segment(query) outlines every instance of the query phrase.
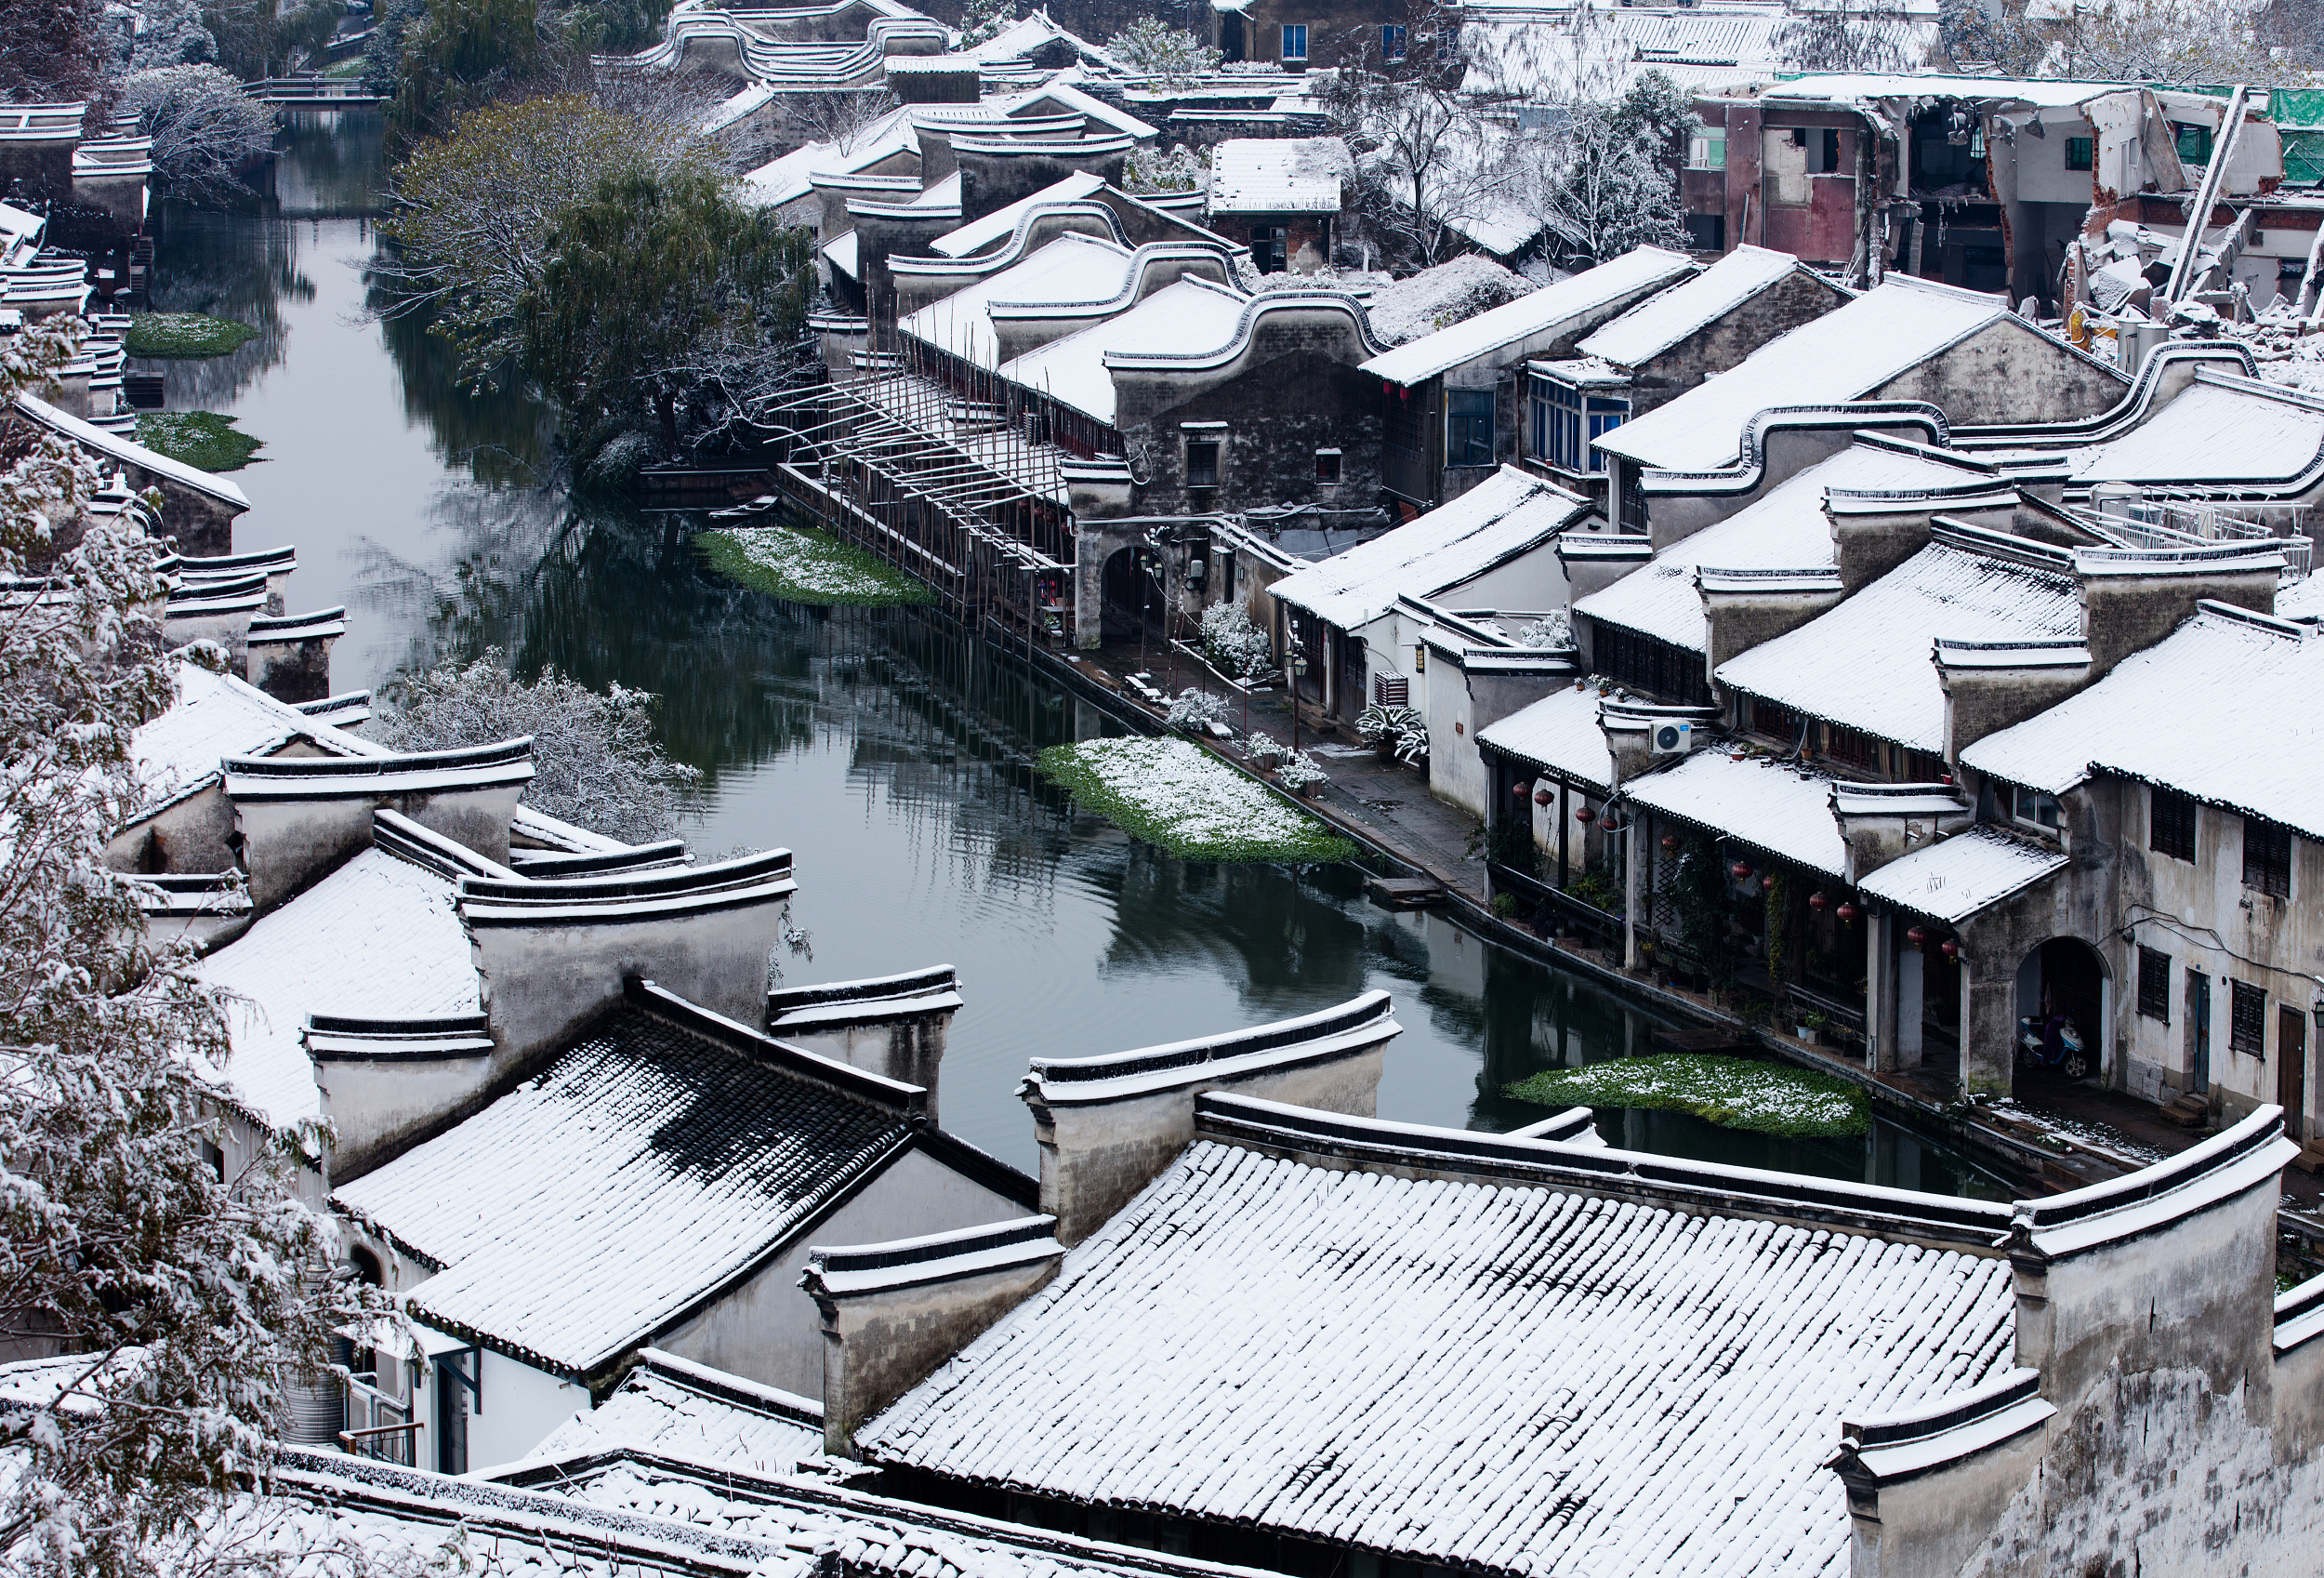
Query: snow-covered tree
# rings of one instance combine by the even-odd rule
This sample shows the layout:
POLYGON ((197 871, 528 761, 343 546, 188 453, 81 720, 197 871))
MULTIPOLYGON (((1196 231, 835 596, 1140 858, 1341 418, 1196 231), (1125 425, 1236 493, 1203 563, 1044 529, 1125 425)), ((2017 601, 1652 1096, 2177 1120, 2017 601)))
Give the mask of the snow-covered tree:
POLYGON ((13 415, 18 391, 37 387, 84 327, 63 319, 0 343, 0 575, 20 589, 0 605, 0 1346, 11 1358, 49 1360, 0 1418, 0 1564, 11 1572, 125 1575, 183 1571, 201 1527, 267 1463, 294 1385, 325 1383, 336 1329, 389 1314, 376 1293, 335 1273, 337 1229, 293 1192, 289 1146, 320 1138, 297 1134, 231 1176, 212 1158, 221 1108, 207 1074, 229 1059, 220 1004, 191 973, 190 950, 149 943, 134 880, 106 868, 104 845, 136 803, 131 734, 171 702, 173 675, 160 642, 164 546, 145 537, 135 511, 95 517, 86 504, 104 477, 87 456, 13 415))
POLYGON ((1618 99, 1575 104, 1564 124, 1547 134, 1538 201, 1543 220, 1557 241, 1561 262, 1577 269, 1603 262, 1642 245, 1684 245, 1686 235, 1671 165, 1675 148, 1699 125, 1684 94, 1663 73, 1644 72, 1618 99))
POLYGON ((1838 0, 1829 7, 1795 13, 1776 31, 1771 41, 1777 56, 1792 69, 1803 72, 1864 73, 1895 73, 1911 69, 1921 64, 1911 25, 1899 11, 1854 0, 1838 0))
POLYGON ((130 72, 137 73, 214 61, 218 54, 217 39, 203 20, 197 0, 147 0, 140 9, 126 63, 130 72))
POLYGON ((239 171, 271 148, 275 126, 271 109, 243 92, 239 81, 213 64, 180 64, 132 73, 121 86, 121 105, 139 115, 142 132, 152 139, 152 162, 166 191, 194 201, 214 201, 247 188, 239 171))
POLYGON ((699 776, 694 769, 671 762, 652 736, 651 695, 614 683, 600 694, 549 668, 529 683, 514 677, 496 650, 464 664, 448 662, 389 687, 374 735, 398 749, 447 749, 531 736, 535 774, 523 799, 542 812, 607 836, 636 843, 667 836, 674 830, 680 805, 699 776))
POLYGON ((1014 23, 1017 19, 1014 0, 965 0, 957 48, 968 49, 990 41, 1014 23))
POLYGON ((1213 667, 1233 681, 1248 685, 1269 677, 1275 670, 1270 636, 1252 622, 1241 603, 1222 602, 1204 608, 1200 623, 1200 640, 1213 667))
POLYGON ((1218 70, 1222 59, 1221 51, 1204 44, 1191 32, 1172 28, 1154 17, 1140 17, 1106 42, 1105 50, 1128 71, 1155 78, 1167 86, 1191 85, 1200 74, 1218 70))
POLYGON ((1161 152, 1132 153, 1125 164, 1123 189, 1136 194, 1194 192, 1201 187, 1208 175, 1208 164, 1196 151, 1182 144, 1161 152))

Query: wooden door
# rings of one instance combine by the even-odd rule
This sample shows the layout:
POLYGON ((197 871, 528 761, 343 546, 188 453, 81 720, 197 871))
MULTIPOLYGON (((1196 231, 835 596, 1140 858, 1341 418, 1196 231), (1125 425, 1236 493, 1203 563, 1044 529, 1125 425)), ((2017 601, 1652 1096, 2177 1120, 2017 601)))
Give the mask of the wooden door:
POLYGON ((2304 1137, 2305 1080, 2307 1014, 2300 1009, 2287 1005, 2279 1007, 2279 1024, 2277 1050, 2278 1067, 2277 1100, 2284 1110, 2287 1134, 2294 1138, 2304 1137))

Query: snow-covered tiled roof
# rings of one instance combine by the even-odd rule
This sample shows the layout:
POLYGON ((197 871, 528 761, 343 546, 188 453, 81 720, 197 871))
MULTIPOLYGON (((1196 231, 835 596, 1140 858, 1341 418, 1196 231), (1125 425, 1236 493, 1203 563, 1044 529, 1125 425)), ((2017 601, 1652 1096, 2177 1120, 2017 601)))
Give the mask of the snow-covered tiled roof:
POLYGON ((1017 264, 979 280, 907 315, 897 326, 903 332, 986 369, 998 365, 998 341, 986 309, 990 303, 1078 305, 1103 303, 1121 295, 1132 253, 1111 241, 1071 232, 1051 241, 1017 264))
POLYGON ((1694 271, 1696 265, 1682 254, 1646 245, 1438 332, 1420 337, 1364 364, 1361 370, 1393 383, 1411 386, 1459 365, 1534 338, 1558 333, 1565 325, 1578 328, 1594 314, 1605 314, 1642 295, 1694 271))
POLYGON ((628 1004, 603 1017, 543 1072, 461 1124, 336 1191, 337 1202, 443 1269, 410 1293, 409 1306, 420 1319, 517 1351, 565 1374, 587 1374, 646 1338, 756 1262, 912 1134, 906 1115, 742 1053, 628 1004))
POLYGON ((601 1405, 576 1414, 532 1449, 535 1459, 574 1457, 623 1446, 759 1474, 786 1474, 824 1453, 821 1404, 654 1348, 647 1348, 639 1364, 601 1405))
POLYGON ((965 258, 1014 234, 1021 218, 1034 206, 1078 201, 1089 197, 1106 186, 1102 177, 1087 172, 1076 172, 1042 190, 964 225, 930 244, 932 254, 954 259, 965 258))
POLYGON ((2310 627, 2241 614, 2210 603, 2159 643, 2124 659, 2095 684, 2024 723, 1974 742, 1962 754, 1963 762, 1983 774, 2056 793, 2083 780, 2093 766, 2180 789, 2210 802, 2282 823, 2324 841, 2324 728, 2316 703, 2324 691, 2324 640, 2310 627))
MULTIPOLYGON (((1468 1571, 1559 1578, 1573 1574, 1845 1574, 1851 1526, 1843 1489, 1823 1467, 1842 1420, 1934 1399, 1977 1384, 2011 1361, 2014 1296, 2007 1261, 1792 1224, 1750 1221, 1469 1176, 1340 1169, 1219 1142, 1196 1141, 1103 1230, 1067 1253, 1059 1276, 854 1437, 865 1459, 1095 1505, 1147 1507, 1468 1571)), ((1424 1131, 1401 1124, 1383 1143, 1427 1144, 1424 1131)))
POLYGON ((218 773, 224 757, 266 754, 294 736, 305 736, 335 754, 383 755, 381 747, 324 723, 238 678, 213 673, 190 663, 178 662, 174 672, 178 698, 170 708, 135 731, 130 750, 148 804, 176 794, 218 773))
POLYGON ((1401 595, 1425 599, 1443 593, 1527 550, 1539 548, 1591 509, 1589 500, 1505 464, 1492 476, 1449 502, 1386 534, 1287 577, 1269 589, 1275 599, 1304 610, 1342 630, 1354 630, 1382 615, 1401 595))
POLYGON ((2068 862, 2063 853, 2010 837, 1995 828, 1979 827, 1912 852, 1879 869, 1858 884, 1862 894, 1954 925, 2064 869, 2068 862))
POLYGON ((746 201, 764 206, 782 206, 809 196, 812 191, 809 177, 813 174, 853 174, 906 151, 918 151, 913 120, 914 106, 902 106, 877 118, 850 137, 844 149, 836 141, 812 142, 740 177, 739 194, 746 201))
POLYGON ((1911 450, 1856 444, 1790 477, 1734 515, 1676 542, 1644 565, 1576 603, 1574 611, 1698 652, 1706 650, 1706 622, 1696 577, 1697 569, 1829 570, 1837 560, 1824 504, 1826 489, 1899 489, 1956 484, 1971 473, 1911 450))
POLYGON ((1443 263, 1378 286, 1367 306, 1373 330, 1386 345, 1402 344, 1465 320, 1532 292, 1534 287, 1518 274, 1482 254, 1465 253, 1443 263))
POLYGON ((1697 275, 1634 307, 1578 343, 1578 351, 1627 367, 1639 366, 1803 267, 1794 256, 1746 244, 1730 252, 1697 275))
POLYGON ((1353 164, 1345 141, 1336 137, 1301 139, 1237 139, 1221 141, 1213 149, 1208 186, 1208 208, 1212 215, 1293 212, 1336 213, 1341 208, 1346 183, 1353 179, 1353 164))
POLYGON ((1954 97, 1998 104, 2015 102, 2050 109, 2069 108, 2133 84, 2089 80, 2030 79, 1946 75, 1942 73, 1814 73, 1780 83, 1762 96, 1767 102, 1850 104, 1864 99, 1889 98, 1921 99, 1954 97))
POLYGON ((372 847, 254 923, 243 935, 205 958, 196 968, 201 979, 229 995, 228 1022, 233 1050, 223 1078, 242 1100, 279 1129, 321 1115, 321 1100, 300 1033, 308 1014, 403 1020, 477 1014, 482 1002, 469 937, 456 911, 454 883, 437 872, 372 847))
POLYGON ((1104 359, 1108 352, 1155 353, 1222 347, 1233 340, 1248 298, 1197 276, 1178 279, 1124 313, 1060 338, 1008 362, 999 370, 1003 377, 1022 387, 1039 391, 1102 422, 1112 424, 1116 409, 1115 383, 1104 359))
POLYGON ((1846 850, 1831 809, 1832 779, 1767 757, 1736 756, 1716 748, 1692 752, 1671 768, 1630 781, 1622 791, 1634 805, 1662 811, 1803 866, 1841 878, 1846 874, 1846 850))
POLYGON ((2324 400, 2258 381, 2206 373, 2137 428, 2076 455, 2069 484, 2081 485, 2108 482, 2191 485, 2279 482, 2311 476, 2324 461, 2324 400))
POLYGON ((1738 459, 1743 431, 1752 417, 1770 408, 1828 404, 1863 398, 1914 366, 2008 313, 1998 298, 1894 274, 1883 285, 1763 346, 1739 365, 1595 441, 1598 448, 1660 469, 1693 472, 1732 465, 1738 459))
POLYGON ((2079 584, 2068 568, 2046 569, 1938 540, 1829 612, 1720 666, 1715 677, 1723 683, 1807 714, 1934 754, 1944 750, 1944 693, 1931 656, 1934 641, 1993 642, 2065 639, 2080 634, 2082 615, 2079 584))
POLYGON ((1534 766, 1558 773, 1604 790, 1611 788, 1615 776, 1611 753, 1600 721, 1599 697, 1594 689, 1577 686, 1559 690, 1492 723, 1478 733, 1478 740, 1534 766))
POLYGON ((70 439, 104 460, 131 465, 222 502, 237 511, 248 510, 250 502, 246 495, 231 480, 207 472, 158 453, 110 431, 101 429, 28 393, 18 395, 18 407, 39 423, 70 439))

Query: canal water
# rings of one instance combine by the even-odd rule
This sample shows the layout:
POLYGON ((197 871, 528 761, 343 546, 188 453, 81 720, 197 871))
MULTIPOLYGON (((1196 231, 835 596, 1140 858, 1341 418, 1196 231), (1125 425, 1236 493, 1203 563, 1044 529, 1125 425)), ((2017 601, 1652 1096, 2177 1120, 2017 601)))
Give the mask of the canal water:
MULTIPOLYGON (((1383 912, 1365 902, 1357 869, 1183 863, 1069 808, 1031 776, 1030 753, 1104 726, 1089 705, 920 612, 812 610, 738 589, 706 571, 689 543, 694 518, 569 497, 557 484, 553 430, 522 395, 462 391, 442 345, 412 322, 380 321, 368 278, 382 138, 376 111, 303 113, 287 132, 272 197, 240 214, 166 206, 155 272, 157 307, 233 316, 261 332, 230 358, 165 366, 168 404, 228 413, 267 447, 236 479, 255 505, 238 525, 237 550, 297 544, 290 610, 346 604, 350 630, 335 655, 337 687, 376 686, 407 667, 500 647, 527 673, 549 664, 595 686, 616 682, 654 693, 666 749, 703 772, 701 801, 681 829, 700 853, 785 844, 796 851, 800 890, 794 910, 812 952, 779 961, 794 985, 952 962, 967 1001, 954 1027, 939 1098, 944 1126, 1022 1167, 1037 1164, 1029 1115, 1014 1091, 1031 1055, 1083 1055, 1177 1039, 1317 1009, 1374 987, 1393 992, 1403 1032, 1389 1049, 1378 1108, 1388 1119, 1500 1131, 1549 1115, 1500 1092, 1533 1072, 1645 1049, 1655 1019, 1587 981, 1502 949, 1436 915, 1383 912)), ((1725 1130, 1680 1113, 1605 1110, 1599 1122, 1610 1142, 1657 1152, 1952 1192, 2004 1192, 1944 1148, 1882 1124, 1867 1139, 1791 1141, 1725 1130)))

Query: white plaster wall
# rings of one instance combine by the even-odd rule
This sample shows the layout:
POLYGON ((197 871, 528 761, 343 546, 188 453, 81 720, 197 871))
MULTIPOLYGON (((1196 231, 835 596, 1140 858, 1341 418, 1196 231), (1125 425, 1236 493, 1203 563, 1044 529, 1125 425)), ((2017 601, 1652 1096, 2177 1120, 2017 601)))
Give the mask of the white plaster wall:
POLYGON ((688 1359, 813 1399, 824 1396, 824 1340, 818 1308, 799 1283, 808 1253, 813 1247, 840 1247, 892 1240, 1021 1218, 1030 1213, 1026 1207, 981 1185, 920 1151, 909 1152, 826 1218, 806 1230, 763 1270, 691 1319, 656 1335, 655 1345, 688 1359))
POLYGON ((2070 137, 2093 139, 2093 161, 2095 134, 2088 122, 2075 115, 2046 110, 2041 116, 2046 137, 2038 139, 2026 132, 2022 121, 2014 147, 2016 194, 2021 202, 2071 203, 2086 207, 2093 202, 2093 170, 2070 171, 2066 168, 2066 142, 2070 137))
POLYGON ((469 1416, 467 1422, 469 1464, 471 1471, 498 1466, 525 1457, 557 1425, 591 1405, 587 1388, 496 1353, 482 1353, 482 1412, 477 1413, 474 1395, 459 1387, 469 1416))
POLYGON ((1464 674, 1439 653, 1431 672, 1435 682, 1429 690, 1424 711, 1431 741, 1430 789, 1433 794, 1476 816, 1485 816, 1487 776, 1476 741, 1472 705, 1464 674))
POLYGON ((1551 609, 1566 607, 1570 592, 1563 567, 1552 546, 1545 544, 1438 594, 1437 601, 1450 608, 1551 609))

